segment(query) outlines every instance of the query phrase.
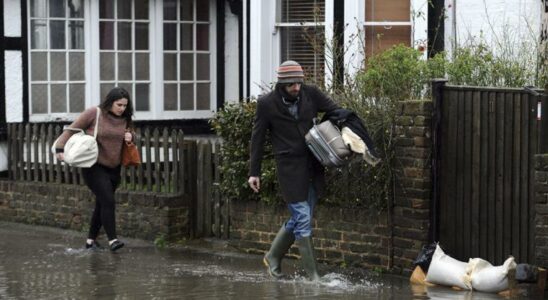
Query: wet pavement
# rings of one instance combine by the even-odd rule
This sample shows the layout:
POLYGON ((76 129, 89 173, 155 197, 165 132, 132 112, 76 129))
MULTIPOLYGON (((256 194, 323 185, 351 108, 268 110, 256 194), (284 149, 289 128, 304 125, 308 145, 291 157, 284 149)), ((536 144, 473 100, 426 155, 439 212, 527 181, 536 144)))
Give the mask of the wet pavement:
MULTIPOLYGON (((465 291, 456 291, 443 287, 424 287, 409 284, 408 278, 384 274, 369 273, 364 271, 354 272, 348 269, 337 270, 322 266, 322 283, 310 283, 294 272, 298 261, 291 259, 284 260, 284 271, 292 276, 284 280, 274 280, 268 277, 261 262, 261 256, 236 252, 221 241, 190 241, 182 245, 161 249, 156 248, 153 243, 125 238, 126 247, 115 253, 105 250, 92 251, 83 249, 85 233, 46 227, 0 222, 0 299, 508 299, 496 295, 465 291)), ((514 299, 525 299, 528 297, 518 297, 514 299)))

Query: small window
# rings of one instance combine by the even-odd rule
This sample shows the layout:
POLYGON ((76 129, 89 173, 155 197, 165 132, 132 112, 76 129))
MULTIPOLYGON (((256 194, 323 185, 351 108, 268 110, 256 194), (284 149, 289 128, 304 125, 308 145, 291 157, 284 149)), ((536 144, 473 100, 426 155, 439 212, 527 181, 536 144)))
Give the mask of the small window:
POLYGON ((280 57, 281 61, 290 60, 294 60, 301 64, 305 72, 306 78, 318 84, 322 84, 324 78, 325 66, 324 49, 325 45, 324 41, 325 11, 325 0, 280 0, 278 21, 277 26, 280 31, 280 57))
POLYGON ((164 80, 163 84, 164 98, 164 111, 211 111, 211 76, 210 72, 211 66, 210 32, 211 28, 209 1, 187 0, 165 0, 163 4, 163 60, 164 80))
POLYGON ((365 24, 364 28, 365 34, 365 52, 367 57, 377 54, 397 44, 411 45, 412 27, 410 16, 410 0, 394 0, 390 1, 374 0, 366 0, 365 13, 365 24))
POLYGON ((99 39, 100 85, 101 97, 105 96, 109 90, 116 86, 124 87, 131 95, 136 111, 146 112, 151 110, 150 95, 150 80, 149 19, 149 0, 101 0, 99 4, 99 39))
POLYGON ((84 0, 66 0, 54 1, 30 0, 29 33, 30 44, 29 57, 30 83, 30 106, 31 114, 37 114, 74 113, 82 111, 85 107, 85 88, 86 84, 85 55, 84 10, 84 0))

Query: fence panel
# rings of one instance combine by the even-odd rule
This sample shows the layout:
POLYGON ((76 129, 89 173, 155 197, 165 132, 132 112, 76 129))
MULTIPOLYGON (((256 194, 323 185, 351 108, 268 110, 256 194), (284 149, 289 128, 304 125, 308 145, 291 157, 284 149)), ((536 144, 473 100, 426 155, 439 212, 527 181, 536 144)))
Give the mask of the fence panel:
POLYGON ((503 89, 445 86, 443 90, 440 109, 441 117, 440 123, 439 170, 439 238, 441 243, 452 256, 465 261, 471 257, 481 257, 495 264, 500 264, 511 254, 517 261, 533 263, 534 237, 534 190, 534 156, 537 152, 538 145, 538 126, 536 117, 538 97, 517 89, 503 89))

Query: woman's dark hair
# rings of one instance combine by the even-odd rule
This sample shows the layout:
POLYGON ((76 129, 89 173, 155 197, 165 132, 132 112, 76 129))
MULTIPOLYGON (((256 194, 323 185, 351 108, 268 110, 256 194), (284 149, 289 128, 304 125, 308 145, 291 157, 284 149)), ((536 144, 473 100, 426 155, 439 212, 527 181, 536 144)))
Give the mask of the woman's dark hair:
POLYGON ((115 87, 109 91, 104 100, 99 106, 103 111, 110 111, 114 102, 125 97, 128 101, 127 106, 122 116, 126 119, 128 128, 132 128, 133 123, 132 125, 133 108, 131 99, 129 93, 123 88, 119 87, 115 87))

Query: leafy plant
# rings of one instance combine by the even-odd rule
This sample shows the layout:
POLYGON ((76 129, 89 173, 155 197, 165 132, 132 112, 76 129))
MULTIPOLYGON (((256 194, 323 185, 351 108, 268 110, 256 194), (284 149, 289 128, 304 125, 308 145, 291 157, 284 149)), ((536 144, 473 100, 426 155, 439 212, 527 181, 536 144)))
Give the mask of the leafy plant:
POLYGON ((218 112, 210 122, 213 128, 216 132, 223 140, 221 148, 221 154, 222 160, 221 165, 222 181, 220 185, 221 193, 225 196, 234 199, 238 199, 261 200, 267 203, 278 203, 282 200, 278 193, 275 164, 272 154, 272 147, 267 138, 262 164, 261 175, 261 190, 260 197, 248 187, 249 154, 252 126, 256 108, 256 102, 252 101, 228 105, 218 112))

